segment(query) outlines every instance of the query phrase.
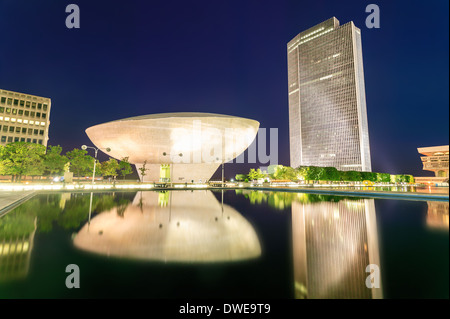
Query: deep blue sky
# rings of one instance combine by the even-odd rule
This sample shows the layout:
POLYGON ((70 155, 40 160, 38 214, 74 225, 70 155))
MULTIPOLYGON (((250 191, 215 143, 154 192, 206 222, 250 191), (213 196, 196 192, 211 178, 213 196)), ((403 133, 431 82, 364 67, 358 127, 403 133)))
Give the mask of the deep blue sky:
MULTIPOLYGON (((152 113, 186 111, 221 113, 257 119, 264 128, 279 127, 279 163, 289 165, 288 109, 286 43, 298 33, 333 16, 343 24, 352 20, 362 31, 366 92, 373 171, 427 175, 422 169, 417 147, 449 144, 449 2, 444 0, 422 1, 335 1, 331 0, 297 1, 264 1, 228 0, 162 1, 44 0, 40 1, 18 0, 0 0, 0 88, 52 98, 50 136, 49 145, 62 145, 65 151, 90 142, 84 131, 89 126, 121 118, 152 113), (65 6, 71 3, 79 4, 81 12, 81 29, 65 28, 65 6), (370 3, 378 4, 381 11, 381 29, 365 28, 365 6, 370 3)), ((227 176, 244 168, 227 164, 227 176)))

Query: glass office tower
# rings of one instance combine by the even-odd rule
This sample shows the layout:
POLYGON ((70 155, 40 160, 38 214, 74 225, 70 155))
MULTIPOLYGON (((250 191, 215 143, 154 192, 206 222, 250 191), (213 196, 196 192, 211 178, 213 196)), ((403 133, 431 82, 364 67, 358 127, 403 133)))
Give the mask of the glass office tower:
POLYGON ((330 166, 342 170, 371 171, 371 165, 366 105, 360 30, 351 22, 340 26, 338 20, 333 17, 297 35, 287 44, 288 58, 289 111, 290 147, 290 159, 292 167, 305 166, 330 166))

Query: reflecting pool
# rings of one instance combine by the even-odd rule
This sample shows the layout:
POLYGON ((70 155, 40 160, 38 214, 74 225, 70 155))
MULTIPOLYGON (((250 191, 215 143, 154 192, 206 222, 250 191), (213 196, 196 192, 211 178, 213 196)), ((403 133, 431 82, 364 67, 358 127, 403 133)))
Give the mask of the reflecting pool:
POLYGON ((206 190, 74 193, 59 193, 39 194, 0 218, 0 298, 86 298, 105 297, 128 298, 195 298, 199 297, 234 298, 244 297, 261 298, 361 298, 368 299, 391 298, 448 298, 449 202, 391 200, 280 192, 241 190, 213 191, 206 190), (80 268, 80 289, 67 289, 66 284, 66 267, 71 263, 80 268))

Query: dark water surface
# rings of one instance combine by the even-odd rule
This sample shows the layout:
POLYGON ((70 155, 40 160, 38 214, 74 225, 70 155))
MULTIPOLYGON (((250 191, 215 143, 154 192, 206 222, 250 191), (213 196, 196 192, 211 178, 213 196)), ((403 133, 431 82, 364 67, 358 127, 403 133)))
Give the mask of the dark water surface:
POLYGON ((449 298, 449 202, 435 202, 355 198, 309 194, 240 190, 216 191, 199 191, 64 193, 39 194, 0 219, 0 298, 198 298, 237 298, 241 297, 262 298, 449 298), (80 272, 80 289, 67 289, 65 267, 70 264, 78 265, 80 272))

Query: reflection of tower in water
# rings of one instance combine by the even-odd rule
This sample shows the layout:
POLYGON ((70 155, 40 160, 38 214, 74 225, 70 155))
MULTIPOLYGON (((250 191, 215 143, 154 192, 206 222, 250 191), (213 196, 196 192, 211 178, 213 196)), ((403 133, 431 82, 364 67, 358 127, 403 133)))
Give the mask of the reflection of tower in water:
POLYGON ((305 204, 297 202, 292 202, 293 239, 295 288, 296 298, 356 298, 361 299, 382 298, 382 288, 366 288, 366 279, 370 273, 365 273, 367 265, 372 264, 379 266, 379 254, 374 200, 364 199, 361 200, 342 200, 338 202, 322 202, 305 204))

